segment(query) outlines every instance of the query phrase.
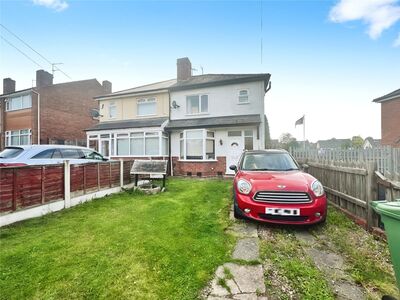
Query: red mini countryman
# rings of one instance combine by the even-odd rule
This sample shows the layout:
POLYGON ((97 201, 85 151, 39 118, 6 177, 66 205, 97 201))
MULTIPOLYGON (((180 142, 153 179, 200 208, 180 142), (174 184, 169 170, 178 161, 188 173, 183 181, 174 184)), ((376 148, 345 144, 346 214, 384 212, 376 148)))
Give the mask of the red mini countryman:
POLYGON ((310 224, 321 223, 326 220, 327 212, 327 202, 325 193, 322 184, 312 176, 301 171, 299 166, 289 153, 283 150, 261 150, 257 151, 244 151, 237 166, 230 166, 236 173, 234 180, 234 214, 235 218, 248 218, 265 222, 285 224, 310 224))

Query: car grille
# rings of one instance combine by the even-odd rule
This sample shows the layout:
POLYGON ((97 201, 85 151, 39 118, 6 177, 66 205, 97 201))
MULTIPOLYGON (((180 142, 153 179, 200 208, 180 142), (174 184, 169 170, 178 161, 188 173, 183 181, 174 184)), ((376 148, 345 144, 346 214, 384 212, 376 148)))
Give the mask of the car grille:
POLYGON ((299 222, 303 222, 307 220, 308 218, 308 216, 283 216, 277 215, 263 214, 259 214, 259 217, 266 220, 285 221, 299 222))
POLYGON ((276 191, 260 191, 255 194, 253 198, 254 200, 259 202, 276 203, 300 203, 298 204, 304 203, 308 203, 312 202, 312 200, 309 195, 308 193, 302 192, 290 192, 284 191, 286 192, 276 191))

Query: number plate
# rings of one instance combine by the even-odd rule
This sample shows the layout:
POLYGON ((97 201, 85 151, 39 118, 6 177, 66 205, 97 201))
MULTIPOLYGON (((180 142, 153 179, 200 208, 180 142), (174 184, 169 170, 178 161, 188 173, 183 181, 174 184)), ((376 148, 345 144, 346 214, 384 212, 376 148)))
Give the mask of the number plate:
POLYGON ((296 209, 280 208, 266 208, 266 214, 276 215, 287 216, 300 216, 300 209, 296 209))

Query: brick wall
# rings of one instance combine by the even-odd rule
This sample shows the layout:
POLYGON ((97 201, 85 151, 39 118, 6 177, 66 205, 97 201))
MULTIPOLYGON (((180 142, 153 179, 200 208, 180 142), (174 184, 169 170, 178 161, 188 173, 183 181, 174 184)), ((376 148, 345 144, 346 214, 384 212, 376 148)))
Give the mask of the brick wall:
POLYGON ((90 115, 90 110, 94 108, 98 108, 98 102, 92 98, 104 93, 104 89, 97 80, 93 79, 44 87, 39 89, 41 97, 40 113, 41 123, 41 143, 49 143, 49 140, 58 140, 60 144, 64 141, 86 140, 86 134, 83 130, 93 126, 97 121, 92 119, 90 115))
POLYGON ((381 105, 381 125, 382 145, 391 145, 396 147, 400 147, 400 141, 399 143, 400 135, 400 98, 396 99, 382 102, 381 105))
POLYGON ((189 162, 179 161, 179 157, 172 157, 173 167, 173 174, 177 176, 211 177, 220 176, 224 176, 226 172, 226 157, 217 157, 217 161, 207 162, 189 162))

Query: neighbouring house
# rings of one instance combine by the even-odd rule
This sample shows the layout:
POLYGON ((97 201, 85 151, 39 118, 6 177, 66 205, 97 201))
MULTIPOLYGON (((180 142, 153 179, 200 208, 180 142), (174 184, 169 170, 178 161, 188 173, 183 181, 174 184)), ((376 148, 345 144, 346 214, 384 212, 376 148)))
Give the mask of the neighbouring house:
POLYGON ((373 139, 372 137, 368 137, 366 138, 365 139, 362 148, 364 149, 368 149, 379 148, 381 145, 381 140, 379 139, 373 139))
POLYGON ((400 89, 396 90, 379 98, 374 99, 373 102, 381 104, 381 145, 389 145, 395 147, 400 147, 400 89))
POLYGON ((342 149, 346 149, 350 148, 352 144, 351 139, 341 139, 331 138, 333 139, 325 140, 318 140, 316 144, 316 148, 319 150, 323 150, 342 149))
POLYGON ((103 155, 107 157, 128 159, 141 158, 168 158, 169 151, 168 136, 164 129, 169 117, 169 87, 177 82, 173 79, 124 90, 96 97, 94 98, 98 101, 99 113, 99 123, 91 127, 86 129, 88 147, 98 150, 103 155))
POLYGON ((97 149, 104 155, 113 158, 133 159, 138 158, 166 158, 170 160, 171 174, 185 176, 212 176, 232 174, 229 165, 236 164, 243 149, 265 149, 264 114, 264 97, 269 85, 270 74, 209 74, 193 76, 191 63, 188 58, 177 59, 177 78, 104 95, 95 98, 99 103, 99 123, 87 129, 87 146, 97 149))
POLYGON ((36 87, 15 91, 16 82, 10 78, 4 78, 3 83, 3 93, 0 97, 1 108, 0 113, 1 125, 0 129, 1 135, 1 148, 8 146, 38 144, 63 144, 86 145, 86 136, 84 129, 97 123, 90 115, 90 109, 97 108, 97 103, 92 98, 111 90, 111 83, 105 80, 102 85, 95 79, 77 81, 57 84, 53 84, 53 75, 43 70, 37 70, 36 75, 36 87))
POLYGON ((171 105, 170 120, 165 129, 170 132, 171 148, 170 156, 172 163, 173 175, 190 176, 212 176, 230 174, 235 174, 228 166, 236 164, 243 150, 265 149, 264 108, 264 98, 269 86, 270 74, 209 74, 192 76, 191 61, 187 58, 177 59, 177 82, 169 88, 171 105))

